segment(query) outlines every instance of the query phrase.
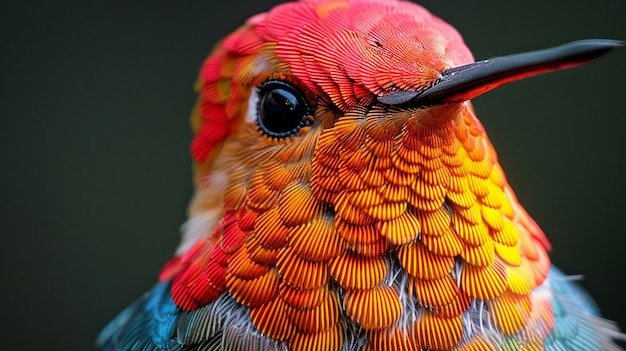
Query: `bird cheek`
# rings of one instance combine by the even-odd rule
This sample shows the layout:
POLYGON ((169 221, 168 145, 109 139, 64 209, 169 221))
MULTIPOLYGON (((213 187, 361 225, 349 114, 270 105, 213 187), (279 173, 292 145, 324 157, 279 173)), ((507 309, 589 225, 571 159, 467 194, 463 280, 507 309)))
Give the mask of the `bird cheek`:
POLYGON ((464 102, 456 102, 426 107, 415 111, 412 121, 418 125, 416 126, 427 127, 438 127, 451 122, 458 122, 462 117, 464 109, 471 108, 471 104, 468 100, 464 102))

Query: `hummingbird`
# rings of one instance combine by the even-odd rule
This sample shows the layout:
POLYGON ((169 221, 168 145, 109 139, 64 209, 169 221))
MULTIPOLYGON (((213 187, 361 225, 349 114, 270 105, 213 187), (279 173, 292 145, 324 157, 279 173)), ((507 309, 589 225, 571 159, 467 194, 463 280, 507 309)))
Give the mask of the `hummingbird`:
POLYGON ((476 61, 455 28, 413 2, 390 0, 303 0, 284 3, 257 15, 220 41, 202 64, 196 85, 198 100, 191 114, 194 189, 180 243, 171 260, 164 265, 154 286, 109 323, 97 337, 96 348, 104 350, 620 350, 614 340, 625 338, 614 323, 602 318, 589 295, 572 278, 551 264, 549 239, 518 201, 470 100, 510 82, 591 62, 623 44, 619 41, 604 39, 581 40, 546 49, 476 61))

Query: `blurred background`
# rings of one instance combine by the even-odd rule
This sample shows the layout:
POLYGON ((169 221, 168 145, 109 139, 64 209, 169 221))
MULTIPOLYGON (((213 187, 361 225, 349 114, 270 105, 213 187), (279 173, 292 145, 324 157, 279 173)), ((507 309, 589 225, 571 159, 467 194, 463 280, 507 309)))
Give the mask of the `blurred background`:
MULTIPOLYGON (((167 1, 56 1, 13 2, 3 5, 0 62, 2 67, 0 117, 0 232, 2 236, 3 318, 8 326, 1 328, 4 349, 90 350, 99 330, 116 314, 153 285, 159 271, 175 249, 192 189, 188 117, 195 98, 192 88, 200 64, 215 42, 252 15, 267 9, 278 1, 231 0, 220 2, 204 0, 175 3, 167 1)), ((567 273, 584 275, 583 284, 595 298, 604 315, 626 328, 626 288, 622 282, 626 261, 626 231, 622 220, 626 209, 625 150, 626 47, 594 63, 576 69, 549 74, 509 85, 475 100, 475 105, 520 201, 548 235, 554 246, 551 259, 567 273)), ((626 2, 617 0, 550 2, 539 0, 512 2, 485 0, 479 3, 429 0, 421 3, 460 30, 477 59, 552 46, 576 39, 593 38, 626 39, 626 2)))

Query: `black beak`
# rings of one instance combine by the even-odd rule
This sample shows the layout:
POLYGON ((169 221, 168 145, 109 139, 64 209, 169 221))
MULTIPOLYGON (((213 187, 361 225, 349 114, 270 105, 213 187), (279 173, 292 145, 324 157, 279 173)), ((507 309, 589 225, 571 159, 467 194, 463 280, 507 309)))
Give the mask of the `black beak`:
POLYGON ((505 84, 528 77, 552 71, 574 67, 591 61, 622 45, 622 41, 597 39, 590 39, 573 42, 547 49, 511 55, 484 60, 461 66, 448 69, 442 72, 439 78, 429 87, 417 92, 401 92, 378 98, 380 102, 394 105, 407 103, 413 106, 428 106, 446 103, 466 101, 476 97, 505 84))

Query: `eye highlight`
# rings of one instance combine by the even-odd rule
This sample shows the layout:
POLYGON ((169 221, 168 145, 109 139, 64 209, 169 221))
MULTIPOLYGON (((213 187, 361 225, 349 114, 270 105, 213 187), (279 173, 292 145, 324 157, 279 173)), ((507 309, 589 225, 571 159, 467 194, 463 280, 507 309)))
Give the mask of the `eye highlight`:
POLYGON ((259 127, 263 132, 269 136, 277 138, 283 138, 293 136, 303 127, 310 123, 310 116, 314 112, 308 104, 304 95, 298 88, 289 82, 277 80, 271 80, 266 82, 260 87, 259 96, 257 119, 259 127))

